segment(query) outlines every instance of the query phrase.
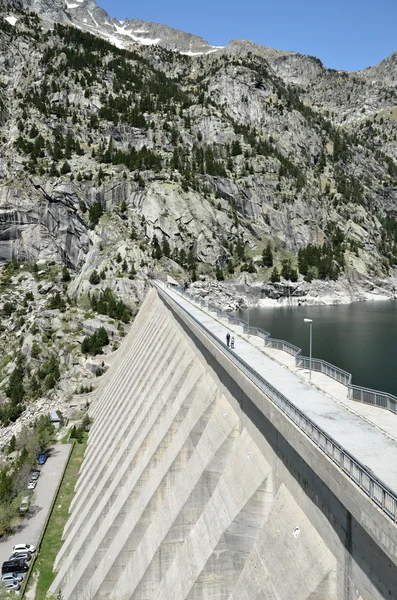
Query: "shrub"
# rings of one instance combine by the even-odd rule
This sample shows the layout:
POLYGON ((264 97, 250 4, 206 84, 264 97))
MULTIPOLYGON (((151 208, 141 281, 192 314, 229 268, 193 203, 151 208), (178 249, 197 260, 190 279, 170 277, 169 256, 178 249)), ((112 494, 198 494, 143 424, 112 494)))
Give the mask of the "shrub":
POLYGON ((39 356, 41 352, 41 348, 37 342, 33 342, 31 352, 31 356, 32 358, 36 358, 39 356))
POLYGON ((106 315, 114 319, 121 320, 125 323, 129 322, 131 317, 131 311, 122 300, 118 299, 109 288, 107 288, 98 295, 94 294, 90 297, 91 308, 97 313, 106 315))
POLYGON ((62 281, 65 282, 69 282, 71 279, 69 271, 67 267, 65 266, 63 266, 62 273, 62 281))
POLYGON ((65 311, 66 307, 66 303, 64 299, 61 296, 59 292, 56 292, 50 299, 48 303, 48 308, 53 310, 54 309, 58 309, 62 312, 65 311))
POLYGON ((58 360, 54 354, 49 359, 45 361, 38 371, 37 376, 40 380, 44 382, 44 387, 47 389, 53 389, 60 378, 60 373, 59 364, 58 360))
POLYGON ((15 311, 16 307, 14 303, 10 302, 5 302, 3 306, 3 310, 6 315, 9 316, 15 311))
POLYGON ((88 354, 88 353, 94 355, 103 353, 102 349, 105 345, 109 344, 109 339, 106 331, 104 327, 100 327, 92 336, 86 336, 83 341, 81 345, 81 349, 83 353, 88 354))

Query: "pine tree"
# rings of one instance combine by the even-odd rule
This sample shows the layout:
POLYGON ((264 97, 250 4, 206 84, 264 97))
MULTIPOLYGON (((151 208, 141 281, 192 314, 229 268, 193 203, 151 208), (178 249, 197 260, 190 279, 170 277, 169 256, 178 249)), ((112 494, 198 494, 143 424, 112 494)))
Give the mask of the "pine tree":
POLYGON ((164 256, 169 257, 171 253, 171 250, 170 245, 167 238, 165 237, 163 237, 162 244, 162 251, 164 255, 164 256))
POLYGON ((184 267, 186 266, 187 257, 186 254, 185 250, 183 248, 180 250, 179 257, 179 264, 184 267))
POLYGON ((265 267, 272 267, 273 265, 273 255, 270 244, 269 242, 268 244, 262 253, 262 265, 265 267))
POLYGON ((63 266, 62 273, 62 281, 65 282, 69 282, 71 279, 69 271, 67 267, 65 266, 63 266))
POLYGON ((227 269, 229 274, 234 274, 235 270, 234 268, 234 264, 232 259, 229 259, 228 262, 227 269))
POLYGON ((94 270, 91 274, 89 278, 89 283, 92 285, 98 285, 100 282, 100 276, 97 271, 98 270, 94 270))
POLYGON ((216 268, 215 274, 216 278, 218 281, 222 281, 224 280, 224 276, 223 271, 220 267, 221 266, 217 265, 216 268))
POLYGON ((34 123, 31 128, 29 133, 29 137, 33 139, 34 138, 36 138, 39 133, 39 131, 36 125, 34 123))
POLYGON ((61 170, 61 174, 64 175, 71 172, 71 169, 69 164, 66 160, 62 166, 61 170))
POLYGON ((277 267, 275 266, 272 271, 270 280, 271 280, 272 283, 276 283, 280 281, 280 276, 277 267))
POLYGON ((254 273, 256 272, 256 268, 255 267, 252 259, 250 259, 250 260, 247 267, 247 271, 250 273, 254 273))
POLYGON ((322 148, 317 164, 317 169, 319 173, 323 173, 326 165, 326 155, 324 149, 325 148, 322 148))
POLYGON ((231 151, 232 156, 236 156, 242 154, 242 148, 240 143, 237 139, 232 142, 231 151))
POLYGON ((283 260, 282 264, 281 275, 284 279, 289 280, 291 276, 291 264, 290 260, 283 260))

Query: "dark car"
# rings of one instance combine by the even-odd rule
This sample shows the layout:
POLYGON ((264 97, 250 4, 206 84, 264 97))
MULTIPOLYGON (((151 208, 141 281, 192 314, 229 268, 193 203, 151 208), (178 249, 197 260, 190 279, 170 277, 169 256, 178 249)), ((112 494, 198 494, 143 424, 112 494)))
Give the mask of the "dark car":
POLYGON ((46 461, 47 458, 46 453, 40 453, 38 457, 37 462, 39 465, 43 465, 46 461))
POLYGON ((2 567, 2 575, 6 574, 7 573, 19 573, 28 571, 29 567, 27 563, 22 559, 14 559, 7 561, 3 562, 2 567))
POLYGON ((20 552, 14 552, 9 558, 10 561, 17 559, 20 560, 28 561, 29 562, 31 560, 32 554, 29 552, 24 551, 26 552, 18 551, 20 552))

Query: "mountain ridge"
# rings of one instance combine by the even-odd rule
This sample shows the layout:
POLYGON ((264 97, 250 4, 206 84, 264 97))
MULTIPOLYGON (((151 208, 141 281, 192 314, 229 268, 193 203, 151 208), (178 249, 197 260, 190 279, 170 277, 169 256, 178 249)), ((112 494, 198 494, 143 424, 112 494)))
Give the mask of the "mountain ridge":
MULTIPOLYGON (((35 11, 43 17, 56 22, 67 22, 97 35, 102 36, 109 41, 126 49, 131 49, 134 42, 145 45, 158 45, 167 49, 174 50, 190 56, 198 56, 220 51, 229 52, 236 52, 240 47, 245 51, 253 51, 269 57, 287 57, 298 56, 313 60, 329 72, 336 70, 326 67, 319 58, 294 51, 272 48, 249 40, 231 39, 226 46, 211 45, 199 35, 188 33, 165 24, 146 21, 136 18, 125 17, 122 21, 111 16, 93 0, 27 0, 7 0, 9 7, 29 8, 35 11), (149 37, 144 36, 149 33, 149 37)), ((376 64, 361 70, 349 71, 340 68, 336 72, 344 72, 352 74, 369 74, 377 71, 384 63, 397 58, 397 50, 376 64)))

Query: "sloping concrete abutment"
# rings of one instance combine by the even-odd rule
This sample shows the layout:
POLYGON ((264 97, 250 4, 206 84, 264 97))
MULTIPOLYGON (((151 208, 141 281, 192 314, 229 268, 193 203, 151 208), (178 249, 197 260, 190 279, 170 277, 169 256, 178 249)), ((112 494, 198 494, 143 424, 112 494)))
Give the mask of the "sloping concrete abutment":
POLYGON ((121 349, 93 395, 91 410, 94 419, 62 546, 55 563, 56 577, 50 589, 54 594, 61 590, 65 600, 362 600, 397 599, 397 531, 394 507, 386 512, 318 445, 235 363, 239 356, 285 390, 292 402, 308 401, 306 408, 312 419, 317 411, 325 431, 328 417, 333 439, 340 437, 352 452, 393 490, 397 477, 397 444, 356 415, 342 413, 345 408, 328 406, 329 398, 271 360, 266 361, 254 347, 238 338, 234 355, 223 346, 225 327, 174 293, 155 287, 150 290, 121 349))

